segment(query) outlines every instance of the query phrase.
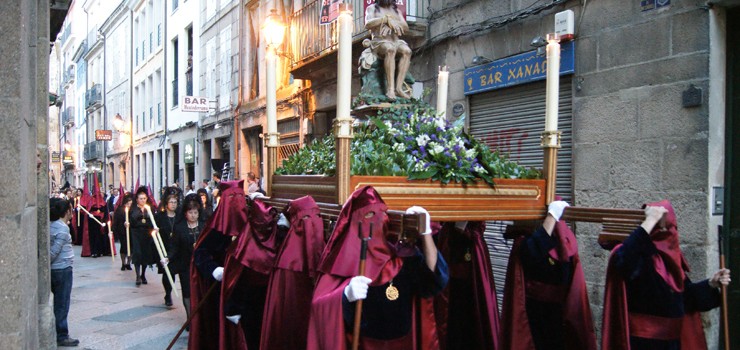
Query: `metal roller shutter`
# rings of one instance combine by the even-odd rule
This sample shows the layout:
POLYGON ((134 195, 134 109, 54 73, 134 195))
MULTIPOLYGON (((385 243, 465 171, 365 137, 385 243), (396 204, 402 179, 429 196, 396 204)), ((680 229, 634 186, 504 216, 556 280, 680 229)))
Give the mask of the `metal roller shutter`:
MULTIPOLYGON (((487 92, 470 96, 470 120, 469 129, 471 134, 491 147, 509 154, 510 159, 517 161, 520 165, 542 168, 543 154, 540 144, 540 135, 544 129, 545 117, 545 94, 546 86, 544 80, 514 87, 487 92)), ((560 92, 558 130, 562 131, 561 148, 558 152, 557 189, 556 194, 571 202, 572 194, 572 88, 570 76, 560 76, 560 92)), ((503 233, 507 223, 498 221, 487 222, 485 237, 489 251, 500 305, 502 297, 507 265, 512 242, 504 239, 503 233)))

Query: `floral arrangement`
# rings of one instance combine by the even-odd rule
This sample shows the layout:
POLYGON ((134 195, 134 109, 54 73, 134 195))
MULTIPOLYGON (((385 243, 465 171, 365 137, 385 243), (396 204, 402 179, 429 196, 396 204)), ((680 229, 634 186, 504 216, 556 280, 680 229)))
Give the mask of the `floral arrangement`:
MULTIPOLYGON (((397 104, 392 108, 385 109, 367 122, 355 126, 355 133, 351 147, 351 175, 406 176, 410 179, 432 179, 446 184, 450 182, 469 183, 481 180, 493 185, 494 178, 519 178, 528 179, 541 177, 541 173, 535 169, 523 167, 508 159, 497 151, 492 151, 485 145, 463 131, 464 118, 452 123, 437 114, 431 106, 420 100, 413 100, 407 104, 397 104)), ((334 139, 331 135, 313 142, 283 161, 282 167, 277 170, 276 174, 322 174, 330 176, 335 174, 335 162, 334 139)))

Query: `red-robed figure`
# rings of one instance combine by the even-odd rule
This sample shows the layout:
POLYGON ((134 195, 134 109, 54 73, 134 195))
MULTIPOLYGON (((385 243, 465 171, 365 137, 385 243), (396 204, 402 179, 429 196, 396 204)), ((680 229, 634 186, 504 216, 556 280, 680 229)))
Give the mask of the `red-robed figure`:
POLYGON ((305 349, 307 341, 308 323, 310 314, 312 293, 317 275, 316 269, 324 247, 324 227, 319 208, 312 197, 307 196, 296 199, 289 203, 284 212, 290 223, 290 228, 278 255, 276 263, 271 274, 265 306, 260 346, 261 350, 305 349))
MULTIPOLYGON (((314 291, 309 326, 307 349, 315 350, 322 349, 343 350, 350 347, 356 302, 363 299, 360 327, 359 349, 438 349, 432 297, 444 288, 447 282, 447 265, 436 249, 428 229, 420 236, 421 248, 405 246, 403 242, 395 242, 386 238, 388 223, 387 208, 377 192, 369 185, 355 191, 343 206, 333 233, 323 253, 319 268, 320 275, 314 291), (358 276, 361 243, 360 230, 368 238, 365 271, 363 276, 358 276)), ((425 213, 428 221, 428 212, 417 207, 411 211, 425 213)))
POLYGON ((501 343, 503 349, 522 350, 532 349, 545 350, 566 350, 596 349, 596 340, 584 277, 578 253, 578 245, 573 233, 563 220, 559 220, 564 208, 569 205, 562 201, 554 201, 549 205, 548 214, 542 225, 532 235, 521 236, 516 239, 510 255, 504 294, 502 314, 501 343))
POLYGON ((680 249, 675 212, 670 202, 665 200, 645 205, 646 219, 630 235, 624 242, 613 249, 607 270, 605 298, 604 303, 602 348, 613 350, 675 350, 684 349, 699 350, 707 348, 699 312, 707 311, 720 305, 720 295, 718 289, 722 284, 727 285, 730 280, 730 271, 726 269, 718 270, 711 279, 692 284, 688 277, 688 266, 680 249))

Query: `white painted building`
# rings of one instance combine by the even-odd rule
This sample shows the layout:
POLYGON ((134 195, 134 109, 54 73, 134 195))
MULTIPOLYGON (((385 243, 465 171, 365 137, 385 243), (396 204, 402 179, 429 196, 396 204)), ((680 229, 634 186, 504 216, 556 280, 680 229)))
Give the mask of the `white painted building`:
POLYGON ((134 182, 139 181, 141 185, 151 185, 152 189, 157 189, 168 182, 163 163, 163 152, 166 152, 165 129, 166 109, 164 105, 165 87, 164 80, 165 58, 165 3, 172 0, 139 0, 132 3, 133 24, 132 28, 133 48, 132 102, 134 161, 133 174, 134 182))
POLYGON ((167 137, 168 149, 165 164, 171 183, 177 181, 183 189, 196 178, 194 169, 198 161, 197 153, 199 113, 183 111, 183 97, 188 96, 197 96, 200 91, 201 84, 199 78, 202 66, 200 60, 195 59, 201 53, 200 37, 201 29, 200 2, 196 1, 172 0, 168 2, 167 15, 167 34, 166 81, 168 92, 166 97, 167 115, 167 137))

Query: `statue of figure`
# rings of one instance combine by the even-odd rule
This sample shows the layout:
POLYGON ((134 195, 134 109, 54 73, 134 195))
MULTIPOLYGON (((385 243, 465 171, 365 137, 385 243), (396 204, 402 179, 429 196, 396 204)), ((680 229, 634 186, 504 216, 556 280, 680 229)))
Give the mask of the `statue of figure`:
POLYGON ((375 4, 368 6, 366 10, 365 21, 365 26, 372 34, 368 49, 377 57, 383 59, 383 66, 385 71, 386 89, 385 95, 392 100, 398 96, 404 98, 410 98, 407 92, 403 90, 403 83, 410 64, 411 50, 408 44, 400 38, 409 28, 402 14, 395 4, 395 0, 376 0, 375 4), (396 56, 399 56, 399 61, 396 67, 396 56))

